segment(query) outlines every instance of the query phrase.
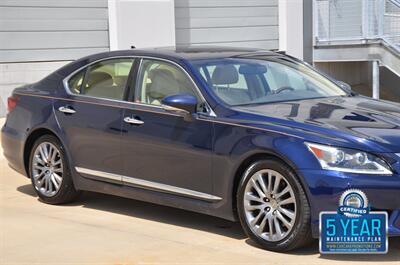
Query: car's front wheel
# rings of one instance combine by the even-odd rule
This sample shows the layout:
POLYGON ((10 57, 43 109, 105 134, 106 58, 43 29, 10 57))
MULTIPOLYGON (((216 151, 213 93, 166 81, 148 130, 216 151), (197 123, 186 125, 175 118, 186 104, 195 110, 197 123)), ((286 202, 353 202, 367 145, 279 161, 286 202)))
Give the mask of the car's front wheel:
POLYGON ((80 194, 74 187, 68 163, 64 149, 59 140, 54 135, 44 135, 36 140, 31 151, 29 167, 29 171, 32 184, 37 194, 43 202, 51 204, 60 204, 69 202, 75 199, 80 194))
POLYGON ((304 191, 295 173, 287 165, 276 159, 266 159, 252 164, 247 169, 243 175, 238 188, 237 201, 237 207, 240 221, 247 235, 258 244, 262 247, 268 250, 284 252, 303 246, 311 240, 310 215, 310 208, 304 191))

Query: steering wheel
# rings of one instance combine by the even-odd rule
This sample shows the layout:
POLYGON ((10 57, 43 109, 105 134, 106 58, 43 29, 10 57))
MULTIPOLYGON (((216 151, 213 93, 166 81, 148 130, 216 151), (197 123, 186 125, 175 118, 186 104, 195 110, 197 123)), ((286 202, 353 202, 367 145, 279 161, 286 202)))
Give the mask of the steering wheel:
POLYGON ((274 94, 278 94, 286 90, 291 91, 295 91, 295 89, 289 86, 284 86, 282 87, 278 88, 280 89, 275 90, 274 94))

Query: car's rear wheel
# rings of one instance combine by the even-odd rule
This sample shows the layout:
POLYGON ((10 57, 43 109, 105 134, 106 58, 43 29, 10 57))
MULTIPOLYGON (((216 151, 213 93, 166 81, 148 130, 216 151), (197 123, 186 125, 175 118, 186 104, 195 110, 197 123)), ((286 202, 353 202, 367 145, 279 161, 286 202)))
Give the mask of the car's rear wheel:
POLYGON ((30 157, 29 170, 32 184, 37 194, 43 202, 51 204, 60 204, 69 202, 75 199, 80 194, 74 187, 68 163, 63 146, 55 136, 49 135, 44 135, 36 140, 31 151, 30 157))
POLYGON ((311 241, 310 212, 309 204, 304 191, 294 172, 285 164, 275 159, 268 159, 254 163, 248 167, 243 176, 238 188, 237 201, 237 207, 240 221, 247 235, 258 244, 262 247, 268 250, 285 252, 297 248, 306 244, 311 241))

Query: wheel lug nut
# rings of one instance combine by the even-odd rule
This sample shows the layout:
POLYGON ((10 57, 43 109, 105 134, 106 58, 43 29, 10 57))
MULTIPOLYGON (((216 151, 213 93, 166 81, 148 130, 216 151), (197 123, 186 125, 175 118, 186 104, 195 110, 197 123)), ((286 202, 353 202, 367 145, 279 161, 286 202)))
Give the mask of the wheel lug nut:
POLYGON ((270 208, 268 207, 265 209, 268 213, 270 210, 270 208))

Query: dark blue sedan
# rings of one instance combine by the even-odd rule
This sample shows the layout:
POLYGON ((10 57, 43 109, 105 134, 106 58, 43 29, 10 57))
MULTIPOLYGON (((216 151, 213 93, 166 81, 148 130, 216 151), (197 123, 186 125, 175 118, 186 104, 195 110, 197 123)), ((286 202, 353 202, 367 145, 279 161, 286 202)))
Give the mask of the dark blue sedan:
POLYGON ((9 113, 1 134, 4 155, 15 170, 31 178, 34 189, 43 202, 57 204, 70 202, 85 190, 117 195, 203 213, 231 220, 239 220, 248 236, 266 249, 277 251, 287 251, 304 245, 318 235, 318 220, 320 211, 336 211, 341 193, 350 188, 360 189, 366 193, 374 209, 389 212, 389 235, 400 235, 400 104, 375 100, 355 94, 344 84, 321 74, 308 65, 288 56, 267 51, 200 47, 181 49, 131 50, 102 53, 83 58, 67 65, 36 83, 15 89, 8 101, 9 113))

